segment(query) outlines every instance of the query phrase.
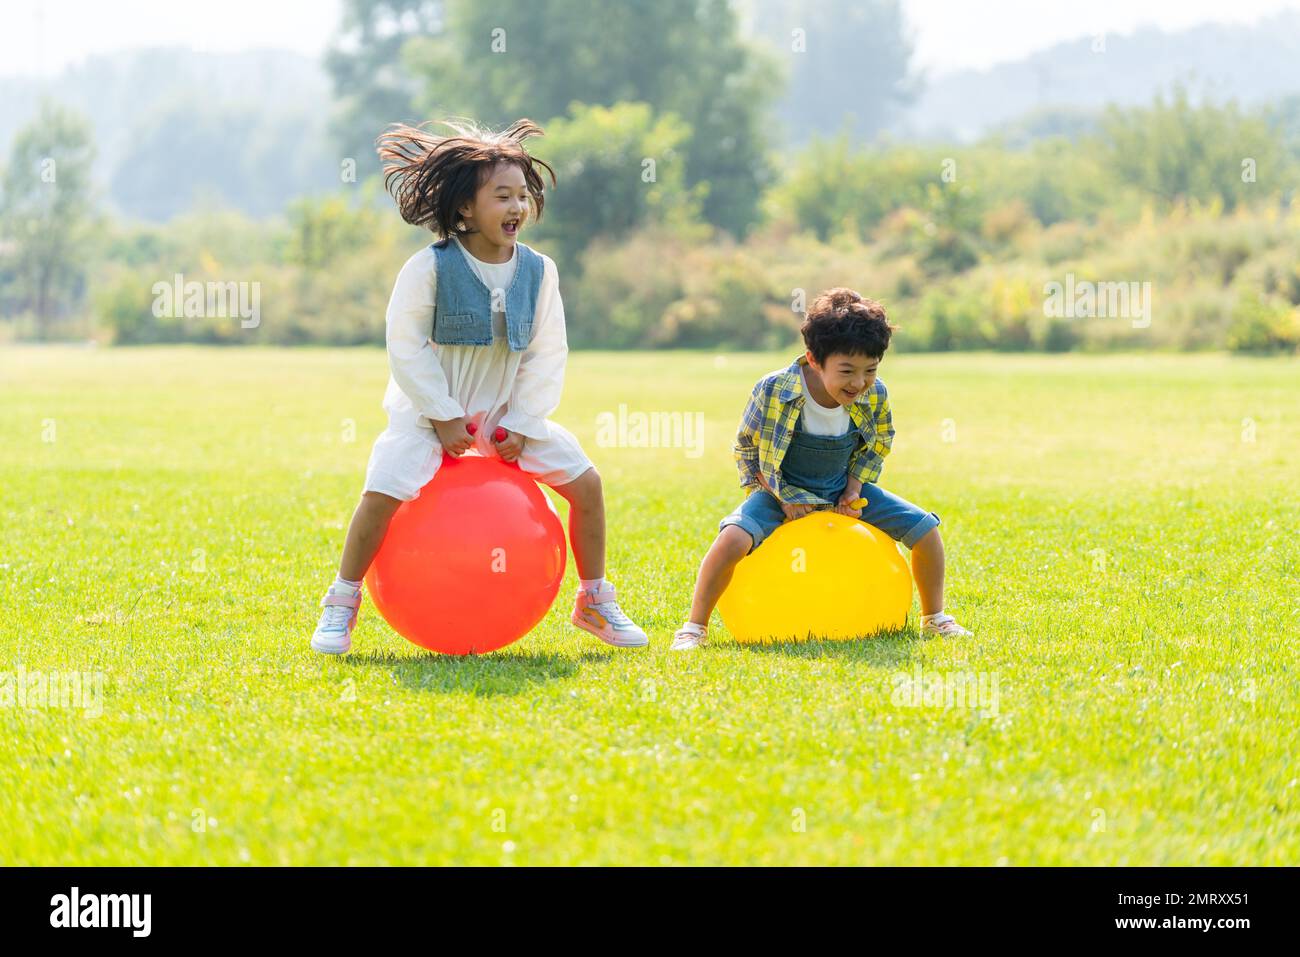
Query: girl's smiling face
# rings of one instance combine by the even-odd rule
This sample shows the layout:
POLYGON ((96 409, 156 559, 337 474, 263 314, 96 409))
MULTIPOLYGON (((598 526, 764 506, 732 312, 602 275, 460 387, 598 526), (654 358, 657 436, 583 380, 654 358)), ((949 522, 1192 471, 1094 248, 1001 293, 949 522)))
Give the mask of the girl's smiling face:
POLYGON ((529 213, 529 194, 523 170, 515 163, 499 163, 489 174, 477 191, 472 202, 461 207, 460 212, 467 229, 485 243, 508 255, 529 213))

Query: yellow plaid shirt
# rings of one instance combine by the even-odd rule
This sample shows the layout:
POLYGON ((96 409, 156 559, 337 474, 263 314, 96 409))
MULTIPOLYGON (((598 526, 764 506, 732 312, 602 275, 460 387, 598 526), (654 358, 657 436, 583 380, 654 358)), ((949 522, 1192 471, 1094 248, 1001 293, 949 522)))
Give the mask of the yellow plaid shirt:
MULTIPOLYGON (((742 416, 734 449, 741 484, 748 494, 760 487, 760 477, 781 501, 789 504, 836 505, 804 489, 783 482, 780 469, 805 400, 800 366, 807 363, 807 357, 802 355, 786 369, 770 373, 757 383, 742 416)), ((847 475, 863 484, 877 483, 895 435, 886 386, 877 378, 847 410, 860 438, 850 458, 847 475)))

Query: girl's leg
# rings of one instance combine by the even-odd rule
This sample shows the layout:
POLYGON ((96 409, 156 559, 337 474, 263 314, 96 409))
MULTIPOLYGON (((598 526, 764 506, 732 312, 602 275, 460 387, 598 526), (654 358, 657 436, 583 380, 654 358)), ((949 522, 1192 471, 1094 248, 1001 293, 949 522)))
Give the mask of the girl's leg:
POLYGON ((552 487, 569 502, 569 533, 579 577, 583 582, 578 591, 571 620, 574 625, 590 632, 608 644, 618 647, 640 647, 649 643, 645 632, 630 619, 618 605, 614 586, 604 579, 605 567, 605 512, 601 479, 595 468, 591 466, 574 481, 552 487))
POLYGON ((350 523, 339 567, 339 577, 351 581, 361 581, 378 551, 393 515, 402 501, 379 492, 368 491, 363 494, 350 523))
POLYGON ((726 525, 719 533, 701 563, 692 599, 690 618, 691 623, 707 628, 713 610, 731 580, 736 566, 752 548, 753 540, 747 532, 735 525, 726 525))
POLYGON ((361 588, 344 582, 361 582, 383 540, 390 522, 401 501, 382 493, 365 491, 354 513, 347 534, 339 568, 339 578, 345 580, 333 582, 322 601, 323 611, 311 640, 311 647, 320 653, 343 654, 350 650, 352 632, 356 624, 361 598, 361 588))
POLYGON ((579 578, 588 581, 601 579, 605 573, 606 530, 602 483, 598 472, 593 466, 572 482, 553 487, 555 491, 567 500, 570 506, 569 517, 569 534, 579 578))
POLYGON ((911 549, 912 571, 919 595, 922 615, 928 615, 943 611, 944 600, 945 552, 938 527, 935 527, 923 536, 911 549))

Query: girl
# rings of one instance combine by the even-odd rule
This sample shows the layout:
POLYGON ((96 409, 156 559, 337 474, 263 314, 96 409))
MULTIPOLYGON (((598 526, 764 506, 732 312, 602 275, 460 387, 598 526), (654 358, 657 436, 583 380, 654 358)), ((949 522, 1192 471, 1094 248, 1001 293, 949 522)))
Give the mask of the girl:
MULTIPOLYGON (((373 445, 361 500, 350 523, 337 575, 321 602, 324 609, 310 643, 315 650, 333 655, 348 652, 361 598, 361 582, 400 503, 416 498, 439 469, 444 452, 458 457, 470 449, 517 463, 524 472, 554 489, 570 503, 569 534, 581 582, 571 621, 609 644, 621 647, 645 646, 647 637, 618 607, 614 586, 605 580, 605 520, 601 479, 573 435, 547 418, 560 402, 567 351, 565 323, 555 263, 517 240, 532 207, 539 219, 544 208, 543 168, 556 183, 552 167, 527 153, 522 142, 543 130, 523 118, 498 135, 467 123, 444 123, 455 135, 437 136, 423 128, 394 125, 377 140, 387 185, 405 222, 431 228, 441 239, 413 255, 399 272, 386 314, 386 339, 391 375, 383 402, 390 423, 373 445)), ((458 596, 430 595, 431 601, 456 601, 458 596)))

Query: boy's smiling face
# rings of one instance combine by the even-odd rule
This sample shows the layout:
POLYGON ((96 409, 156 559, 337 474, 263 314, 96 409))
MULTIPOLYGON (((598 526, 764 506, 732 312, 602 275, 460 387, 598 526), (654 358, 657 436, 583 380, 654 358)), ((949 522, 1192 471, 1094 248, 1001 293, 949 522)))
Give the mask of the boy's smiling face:
POLYGON ((881 358, 859 354, 831 353, 824 364, 817 363, 812 351, 807 350, 808 368, 816 373, 816 382, 810 376, 810 389, 815 392, 820 385, 823 395, 813 395, 813 399, 830 408, 834 403, 844 407, 852 405, 875 381, 881 358))
POLYGON ((484 242, 509 254, 529 213, 529 194, 523 170, 516 164, 503 162, 494 167, 477 191, 472 202, 464 205, 459 211, 467 227, 484 242))

